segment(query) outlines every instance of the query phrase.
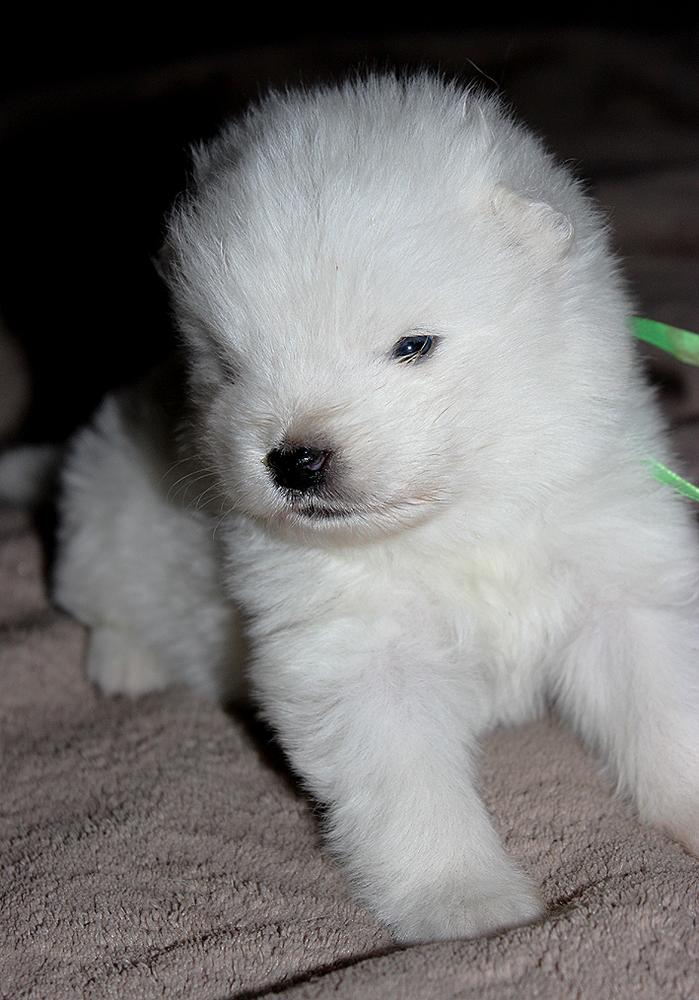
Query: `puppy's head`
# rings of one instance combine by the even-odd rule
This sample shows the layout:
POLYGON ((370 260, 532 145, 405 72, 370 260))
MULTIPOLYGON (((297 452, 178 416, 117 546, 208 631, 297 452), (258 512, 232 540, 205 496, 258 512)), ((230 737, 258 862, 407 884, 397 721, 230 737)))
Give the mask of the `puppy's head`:
POLYGON ((167 270, 176 313, 190 359, 204 446, 234 506, 252 516, 332 534, 389 532, 459 505, 476 521, 506 506, 506 497, 531 495, 534 483, 564 475, 581 451, 579 419, 585 415, 584 437, 593 438, 588 372, 598 363, 585 340, 591 286, 606 281, 597 300, 615 304, 597 218, 571 179, 494 103, 427 76, 410 79, 374 78, 335 89, 270 97, 195 155, 195 185, 170 216, 167 270))

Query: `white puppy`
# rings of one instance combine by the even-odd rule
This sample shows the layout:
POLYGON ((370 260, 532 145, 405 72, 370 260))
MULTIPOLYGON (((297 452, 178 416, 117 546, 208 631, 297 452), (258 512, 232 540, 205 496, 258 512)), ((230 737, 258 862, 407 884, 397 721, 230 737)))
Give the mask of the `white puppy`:
POLYGON ((91 626, 89 674, 105 691, 137 694, 181 679, 214 694, 235 692, 246 640, 249 687, 310 793, 327 806, 327 839, 359 895, 403 942, 474 935, 536 919, 543 910, 537 888, 504 851, 474 786, 473 753, 479 736, 497 723, 523 723, 551 702, 604 757, 642 816, 699 852, 699 556, 688 504, 652 478, 646 459, 672 460, 652 397, 641 373, 627 328, 630 306, 609 250, 603 220, 575 180, 496 102, 424 74, 407 80, 374 77, 337 88, 269 96, 196 154, 193 186, 169 218, 165 265, 187 363, 186 402, 160 406, 152 386, 106 400, 93 426, 76 437, 64 479, 63 524, 55 593, 59 602, 91 626))

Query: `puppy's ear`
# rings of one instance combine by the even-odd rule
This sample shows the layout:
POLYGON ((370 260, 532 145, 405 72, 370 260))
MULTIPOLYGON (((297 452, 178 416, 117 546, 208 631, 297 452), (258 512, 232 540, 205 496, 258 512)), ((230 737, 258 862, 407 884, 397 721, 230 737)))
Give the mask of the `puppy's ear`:
POLYGON ((531 200, 511 190, 503 185, 497 185, 491 197, 490 207, 498 222, 514 244, 534 251, 538 250, 550 260, 565 258, 571 247, 574 236, 574 228, 568 217, 545 202, 531 200))

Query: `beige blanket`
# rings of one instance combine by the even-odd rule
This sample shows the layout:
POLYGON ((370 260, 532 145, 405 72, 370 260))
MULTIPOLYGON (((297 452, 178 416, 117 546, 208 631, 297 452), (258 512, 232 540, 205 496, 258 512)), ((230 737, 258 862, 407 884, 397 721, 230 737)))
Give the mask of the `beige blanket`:
POLYGON ((0 519, 0 722, 2 733, 0 993, 7 998, 225 998, 283 993, 297 997, 388 998, 549 998, 578 997, 696 998, 699 994, 699 935, 696 928, 699 863, 656 831, 642 827, 611 793, 575 740, 552 723, 494 735, 481 762, 485 796, 510 849, 542 882, 550 911, 542 923, 479 940, 396 948, 384 930, 348 898, 342 877, 320 849, 314 809, 296 789, 259 729, 180 690, 134 701, 99 698, 84 679, 80 661, 85 639, 80 627, 49 607, 44 590, 40 547, 26 515, 9 512, 0 519))
MULTIPOLYGON (((626 807, 613 799, 592 758, 555 721, 492 736, 481 760, 483 792, 511 852, 541 881, 550 912, 540 923, 477 940, 397 948, 380 926, 348 897, 342 877, 321 850, 314 807, 299 793, 266 732, 245 716, 230 714, 179 690, 131 701, 99 698, 84 678, 81 661, 85 638, 82 628, 52 608, 46 596, 41 545, 28 513, 6 507, 0 516, 0 994, 8 998, 202 998, 299 997, 524 1000, 531 998, 694 998, 699 997, 699 862, 654 830, 641 826, 626 807)), ((676 69, 690 73, 675 51, 641 61, 619 43, 594 48, 584 40, 531 50, 529 62, 512 58, 508 88, 524 105, 541 86, 544 107, 556 80, 563 106, 577 88, 582 96, 578 122, 550 120, 550 139, 598 169, 598 192, 613 211, 614 224, 646 312, 699 329, 699 149, 683 125, 676 69), (611 64, 637 87, 610 107, 599 103, 595 86, 611 64)), ((657 369, 678 440, 692 474, 699 478, 699 379, 663 360, 657 369)), ((477 58, 477 47, 450 39, 430 54, 477 58)))

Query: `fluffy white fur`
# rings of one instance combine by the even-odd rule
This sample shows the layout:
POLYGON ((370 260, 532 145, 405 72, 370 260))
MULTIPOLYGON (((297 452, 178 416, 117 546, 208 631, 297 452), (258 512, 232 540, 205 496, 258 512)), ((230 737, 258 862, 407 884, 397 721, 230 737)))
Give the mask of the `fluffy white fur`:
POLYGON ((269 96, 197 154, 192 188, 170 217, 164 264, 188 362, 188 402, 171 425, 144 388, 109 399, 72 447, 64 478, 63 521, 55 596, 91 627, 89 674, 105 691, 135 694, 182 679, 211 694, 236 691, 244 658, 249 687, 312 795, 327 806, 327 839, 358 895, 404 942, 475 935, 537 919, 543 911, 536 885, 504 851, 474 787, 473 750, 485 729, 533 718, 550 702, 600 751, 641 814, 699 854, 699 556, 688 504, 651 478, 645 458, 672 460, 653 400, 640 372, 626 325, 631 309, 610 253, 601 216, 573 178, 494 101, 425 75, 407 79, 373 77, 334 88, 269 96), (276 487, 264 457, 284 441, 332 450, 332 488, 309 498, 276 487), (438 338, 432 354, 409 364, 396 362, 391 349, 401 337, 427 333, 438 338), (243 658, 240 613, 249 654, 243 658))

